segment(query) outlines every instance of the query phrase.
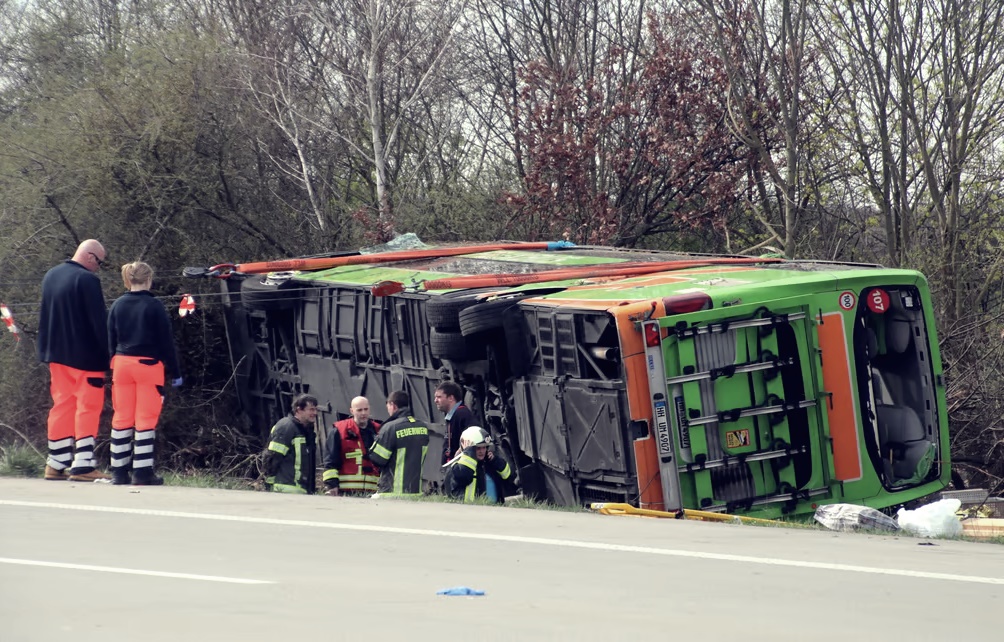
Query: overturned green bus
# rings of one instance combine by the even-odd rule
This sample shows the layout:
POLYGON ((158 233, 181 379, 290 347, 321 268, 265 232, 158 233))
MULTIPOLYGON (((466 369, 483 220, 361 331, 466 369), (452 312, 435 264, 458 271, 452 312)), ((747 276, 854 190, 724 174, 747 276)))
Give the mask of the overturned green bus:
MULTIPOLYGON (((402 388, 413 396, 413 412, 436 428, 443 421, 432 402, 435 386, 447 379, 464 387, 467 403, 490 431, 517 474, 523 494, 567 505, 604 501, 669 511, 690 508, 769 517, 811 511, 820 503, 851 502, 883 509, 944 489, 950 475, 945 389, 928 286, 921 273, 872 265, 689 254, 561 244, 500 243, 369 254, 355 253, 255 264, 217 266, 206 273, 223 278, 228 330, 242 404, 263 435, 301 390, 318 397, 325 426, 347 416, 350 399, 363 394, 378 409, 391 391, 402 388)), ((426 466, 430 485, 437 483, 438 460, 426 466)))

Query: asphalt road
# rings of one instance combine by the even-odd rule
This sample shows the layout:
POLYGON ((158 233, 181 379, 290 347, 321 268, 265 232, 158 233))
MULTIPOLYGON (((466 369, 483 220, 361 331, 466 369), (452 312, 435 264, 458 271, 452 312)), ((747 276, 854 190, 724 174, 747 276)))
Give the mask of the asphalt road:
POLYGON ((300 640, 679 640, 1000 640, 1004 626, 1004 549, 997 545, 759 527, 433 503, 281 495, 171 487, 144 488, 0 478, 0 641, 13 642, 300 640), (440 596, 436 592, 457 585, 484 590, 483 597, 440 596))

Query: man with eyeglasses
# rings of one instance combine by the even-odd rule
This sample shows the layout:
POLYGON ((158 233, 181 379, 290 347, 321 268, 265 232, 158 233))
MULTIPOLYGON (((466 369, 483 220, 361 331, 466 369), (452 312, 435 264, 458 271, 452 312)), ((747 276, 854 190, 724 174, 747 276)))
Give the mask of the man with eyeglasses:
POLYGON ((88 239, 79 245, 72 258, 50 269, 43 278, 37 347, 40 362, 49 364, 53 405, 48 416, 48 457, 45 469, 45 479, 87 482, 110 479, 97 469, 93 454, 104 402, 104 378, 109 366, 107 312, 99 278, 95 274, 108 259, 106 251, 98 240, 88 239))

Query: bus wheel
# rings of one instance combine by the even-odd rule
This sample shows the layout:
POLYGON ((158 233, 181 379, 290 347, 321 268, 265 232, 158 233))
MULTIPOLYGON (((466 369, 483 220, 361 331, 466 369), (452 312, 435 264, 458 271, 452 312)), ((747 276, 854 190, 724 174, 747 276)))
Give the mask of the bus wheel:
POLYGON ((442 331, 432 327, 429 337, 430 349, 432 356, 447 360, 465 362, 485 358, 484 348, 464 336, 459 332, 442 331))
POLYGON ((429 298, 426 304, 426 315, 429 325, 433 328, 443 331, 456 331, 460 330, 459 317, 461 311, 478 303, 478 297, 490 292, 498 291, 498 288, 477 288, 447 292, 429 298))
POLYGON ((271 273, 263 276, 255 275, 244 280, 241 284, 241 302, 245 308, 256 310, 286 310, 294 307, 302 292, 291 279, 289 273, 271 273))
POLYGON ((480 303, 461 311, 459 315, 459 328, 461 333, 466 336, 470 336, 502 328, 505 326, 506 312, 516 306, 525 296, 505 298, 480 303))

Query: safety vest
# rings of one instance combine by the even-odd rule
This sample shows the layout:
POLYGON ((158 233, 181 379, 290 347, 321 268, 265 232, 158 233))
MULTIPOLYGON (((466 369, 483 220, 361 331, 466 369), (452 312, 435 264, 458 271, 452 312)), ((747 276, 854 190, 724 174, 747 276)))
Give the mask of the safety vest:
MULTIPOLYGON (((367 450, 361 436, 360 430, 353 419, 349 418, 335 424, 342 441, 342 463, 341 468, 338 472, 339 488, 343 490, 358 490, 376 493, 380 474, 379 469, 369 461, 364 459, 367 450)), ((374 429, 379 432, 379 424, 372 422, 374 429)))

